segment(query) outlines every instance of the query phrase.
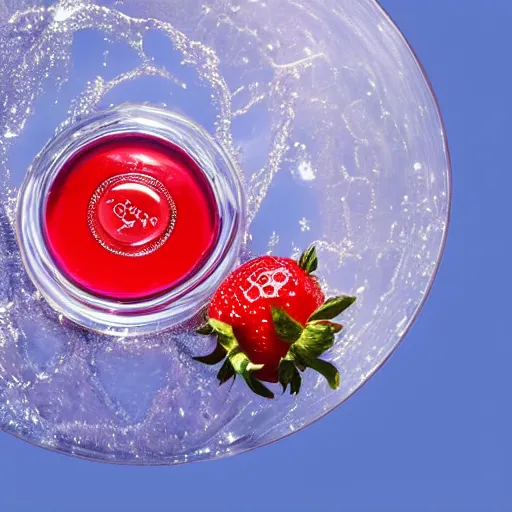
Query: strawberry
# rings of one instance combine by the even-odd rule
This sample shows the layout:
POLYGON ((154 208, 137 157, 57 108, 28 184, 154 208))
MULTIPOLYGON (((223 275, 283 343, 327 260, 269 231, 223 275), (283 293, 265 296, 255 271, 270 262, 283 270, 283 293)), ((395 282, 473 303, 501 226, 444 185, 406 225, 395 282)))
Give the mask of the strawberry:
POLYGON ((268 399, 275 395, 261 382, 279 382, 285 391, 290 385, 290 394, 297 394, 301 386, 301 373, 310 367, 324 376, 332 389, 338 389, 340 381, 339 371, 330 363, 318 358, 334 345, 335 334, 342 330, 342 325, 330 321, 354 303, 355 298, 346 296, 336 297, 326 301, 317 279, 311 274, 317 269, 318 261, 315 247, 311 247, 303 254, 298 262, 292 259, 269 256, 260 257, 246 263, 233 272, 221 285, 214 295, 208 307, 208 322, 197 331, 202 335, 217 335, 217 346, 211 355, 194 358, 200 362, 211 365, 225 361, 217 375, 220 385, 240 374, 253 392, 268 399))

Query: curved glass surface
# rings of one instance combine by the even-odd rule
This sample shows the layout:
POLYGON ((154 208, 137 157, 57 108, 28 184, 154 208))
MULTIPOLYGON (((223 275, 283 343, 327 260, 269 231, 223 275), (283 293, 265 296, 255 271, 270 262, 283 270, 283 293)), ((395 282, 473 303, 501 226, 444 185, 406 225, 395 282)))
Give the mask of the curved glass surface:
POLYGON ((450 165, 443 127, 433 93, 418 61, 395 25, 374 0, 239 0, 231 3, 212 0, 130 0, 72 1, 0 0, 0 87, 4 94, 0 110, 0 273, 0 428, 38 445, 72 455, 104 461, 137 464, 173 464, 232 455, 280 439, 317 420, 352 395, 378 369, 402 340, 429 292, 442 253, 450 211, 450 165), (247 219, 241 260, 265 253, 293 256, 315 241, 319 249, 321 283, 328 294, 355 293, 359 300, 344 316, 346 330, 329 356, 342 372, 342 385, 333 392, 321 377, 307 372, 299 398, 283 395, 272 402, 252 395, 240 379, 232 387, 216 385, 215 371, 191 360, 191 356, 208 353, 213 341, 191 333, 189 324, 164 333, 135 337, 112 337, 79 328, 53 310, 35 288, 22 263, 14 231, 18 192, 28 169, 48 141, 88 115, 127 103, 154 105, 193 120, 211 135, 236 166, 247 202, 247 219))

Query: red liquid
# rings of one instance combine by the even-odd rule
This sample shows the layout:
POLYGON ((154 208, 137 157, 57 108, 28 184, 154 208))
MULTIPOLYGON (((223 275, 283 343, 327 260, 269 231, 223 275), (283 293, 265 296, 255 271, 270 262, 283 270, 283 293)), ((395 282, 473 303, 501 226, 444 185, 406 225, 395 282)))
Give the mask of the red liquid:
POLYGON ((118 135, 94 144, 71 159, 61 171, 51 188, 45 211, 46 240, 52 257, 69 280, 93 295, 123 301, 133 301, 150 298, 168 292, 188 279, 199 269, 210 254, 218 240, 219 226, 218 212, 212 189, 197 163, 181 149, 152 137, 128 135, 118 135))

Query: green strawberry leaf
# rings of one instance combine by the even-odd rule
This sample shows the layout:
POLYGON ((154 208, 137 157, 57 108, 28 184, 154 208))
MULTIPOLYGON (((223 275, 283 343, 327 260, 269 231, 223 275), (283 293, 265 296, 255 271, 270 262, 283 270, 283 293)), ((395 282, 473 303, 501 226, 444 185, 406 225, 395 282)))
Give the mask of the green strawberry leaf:
POLYGON ((333 322, 329 320, 315 320, 317 321, 308 322, 308 325, 320 325, 329 326, 334 333, 338 333, 339 332, 343 329, 343 325, 333 322))
POLYGON ((290 350, 286 357, 281 360, 278 369, 278 379, 283 388, 283 393, 285 393, 290 384, 290 395, 298 394, 302 383, 302 379, 298 371, 294 353, 290 350))
POLYGON ((214 330, 210 324, 210 321, 206 322, 206 323, 196 330, 196 333, 202 335, 210 335, 214 333, 214 330))
POLYGON ((262 364, 254 364, 250 362, 249 363, 247 366, 247 371, 253 372, 256 371, 263 369, 264 365, 262 364))
POLYGON ((226 357, 227 353, 223 346, 218 342, 214 351, 210 354, 205 356, 201 356, 195 357, 193 359, 204 364, 213 366, 221 362, 226 357))
POLYGON ((231 363, 236 373, 241 374, 245 371, 251 371, 248 368, 249 365, 252 364, 246 354, 238 347, 231 351, 228 356, 231 363))
POLYGON ((281 340, 291 344, 297 341, 300 337, 303 331, 303 327, 284 310, 276 307, 272 307, 272 316, 277 335, 281 340))
POLYGON ((261 397, 269 399, 273 399, 274 395, 262 382, 257 379, 250 373, 246 373, 242 375, 242 376, 250 389, 256 394, 261 397))
POLYGON ((278 369, 278 379, 283 388, 283 393, 286 392, 287 387, 292 381, 294 377, 294 373, 298 371, 293 361, 286 359, 281 359, 278 369))
POLYGON ((234 337, 232 326, 228 324, 215 319, 210 319, 209 324, 213 330, 219 334, 224 336, 227 337, 234 337))
POLYGON ((240 350, 239 347, 237 339, 233 336, 234 337, 227 337, 223 335, 219 334, 218 337, 218 341, 221 345, 228 353, 229 354, 233 353, 238 350, 240 350))
POLYGON ((264 398, 273 399, 274 395, 262 382, 255 378, 251 371, 248 369, 250 363, 247 358, 238 372, 242 376, 250 389, 256 394, 264 398))
POLYGON ((210 325, 214 331, 218 334, 218 341, 224 348, 229 354, 234 350, 236 350, 239 346, 238 342, 235 336, 231 325, 225 323, 214 319, 210 319, 210 325))
POLYGON ((300 339, 291 347, 297 356, 300 363, 309 366, 310 360, 315 359, 333 346, 335 339, 335 334, 338 330, 338 324, 331 325, 331 322, 315 322, 307 325, 300 339))
POLYGON ((252 363, 246 354, 245 354, 239 347, 230 352, 228 356, 236 372, 237 373, 243 375, 244 372, 252 372, 260 370, 265 366, 262 364, 256 364, 252 363))
POLYGON ((344 296, 340 296, 328 300, 317 310, 313 313, 309 319, 309 321, 324 320, 329 320, 333 319, 339 315, 348 308, 356 301, 356 297, 344 296))
POLYGON ((306 368, 307 370, 307 365, 302 363, 300 362, 302 361, 296 361, 296 366, 301 372, 305 372, 306 368))
POLYGON ((301 387, 302 379, 296 368, 292 379, 290 385, 290 394, 293 395, 297 395, 299 392, 301 387))
POLYGON ((316 371, 326 378, 330 387, 334 390, 338 389, 340 385, 340 375, 338 371, 335 366, 328 362, 318 359, 310 361, 309 365, 312 369, 316 371))
POLYGON ((236 373, 234 368, 229 359, 226 359, 224 363, 220 369, 217 375, 217 378, 219 382, 219 386, 225 383, 232 378, 236 378, 236 373))
POLYGON ((301 256, 298 263, 301 268, 306 272, 310 274, 316 271, 318 267, 318 259, 316 249, 314 245, 308 248, 301 256))

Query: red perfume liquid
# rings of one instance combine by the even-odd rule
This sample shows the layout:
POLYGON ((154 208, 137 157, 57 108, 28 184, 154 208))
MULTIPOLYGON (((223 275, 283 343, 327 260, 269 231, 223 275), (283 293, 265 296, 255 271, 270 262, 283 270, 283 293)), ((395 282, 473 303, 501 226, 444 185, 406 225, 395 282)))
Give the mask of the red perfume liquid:
POLYGON ((62 169, 51 187, 44 213, 46 241, 52 257, 66 277, 78 287, 96 296, 121 301, 137 301, 151 298, 168 292, 188 279, 201 268, 217 243, 219 231, 219 216, 213 191, 200 166, 185 152, 176 146, 151 136, 135 135, 117 135, 99 141, 78 153, 62 169))

